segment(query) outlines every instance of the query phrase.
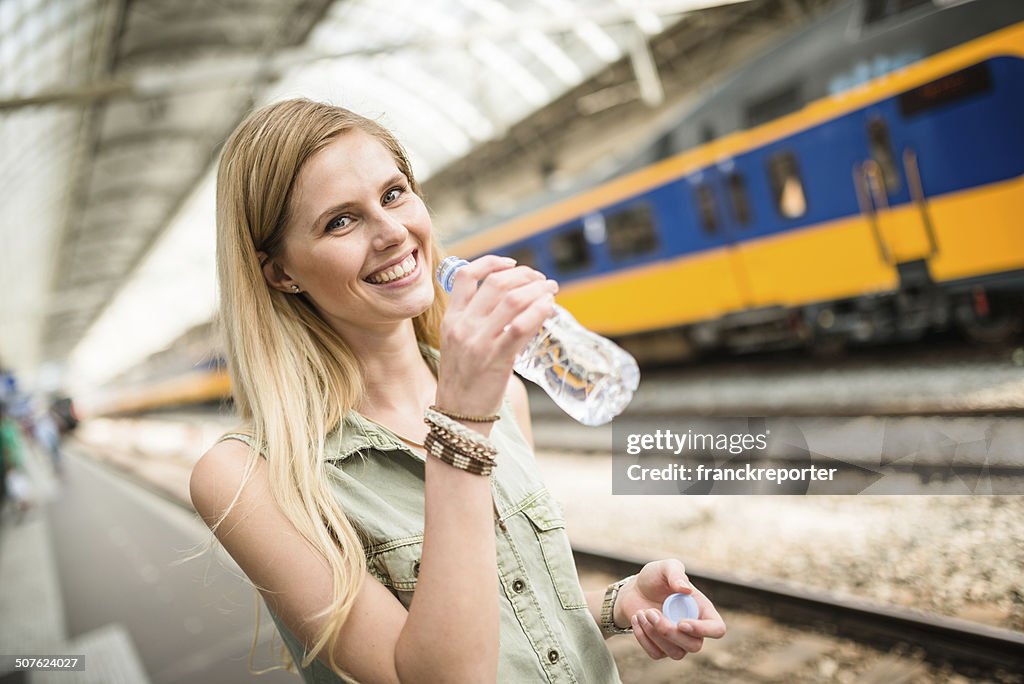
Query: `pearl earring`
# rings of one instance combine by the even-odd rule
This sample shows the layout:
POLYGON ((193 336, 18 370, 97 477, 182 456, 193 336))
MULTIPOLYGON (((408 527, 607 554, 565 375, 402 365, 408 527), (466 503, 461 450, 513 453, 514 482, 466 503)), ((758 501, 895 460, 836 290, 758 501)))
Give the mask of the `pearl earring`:
POLYGON ((299 293, 300 291, 300 289, 298 285, 292 285, 292 287, 291 288, 293 293, 299 293))

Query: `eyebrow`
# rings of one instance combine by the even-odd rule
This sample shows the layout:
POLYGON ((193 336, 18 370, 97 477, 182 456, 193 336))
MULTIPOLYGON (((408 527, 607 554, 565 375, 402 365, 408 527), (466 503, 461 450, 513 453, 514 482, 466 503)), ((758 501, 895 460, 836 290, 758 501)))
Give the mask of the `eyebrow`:
MULTIPOLYGON (((341 212, 359 203, 355 201, 346 201, 331 207, 322 212, 312 225, 312 232, 318 232, 320 226, 327 217, 341 212)), ((403 173, 398 172, 380 185, 382 192, 395 184, 407 180, 403 173)))

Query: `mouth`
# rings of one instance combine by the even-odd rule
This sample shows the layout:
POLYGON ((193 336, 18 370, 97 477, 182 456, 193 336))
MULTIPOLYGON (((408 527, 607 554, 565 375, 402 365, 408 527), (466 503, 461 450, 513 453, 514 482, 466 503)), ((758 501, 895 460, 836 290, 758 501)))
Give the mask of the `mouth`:
POLYGON ((397 262, 376 271, 363 279, 367 283, 373 285, 393 285, 412 280, 420 273, 418 253, 418 248, 414 250, 397 262))

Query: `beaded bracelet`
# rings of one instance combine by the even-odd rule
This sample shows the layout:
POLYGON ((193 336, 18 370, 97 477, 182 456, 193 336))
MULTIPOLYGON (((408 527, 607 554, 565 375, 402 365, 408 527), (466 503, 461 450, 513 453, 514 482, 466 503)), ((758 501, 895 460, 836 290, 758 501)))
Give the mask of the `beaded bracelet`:
POLYGON ((478 446, 491 455, 496 455, 497 451, 492 442, 480 433, 467 427, 432 408, 427 408, 424 414, 424 419, 432 429, 437 428, 441 431, 446 432, 461 439, 465 444, 478 446))
POLYGON ((485 437, 432 408, 425 411, 424 420, 430 427, 424 446, 428 453, 453 466, 478 475, 489 475, 496 463, 497 448, 485 437))
POLYGON ((461 451, 453 448, 448 444, 436 438, 433 432, 429 432, 424 442, 424 447, 429 454, 452 466, 469 472, 476 475, 489 476, 494 468, 494 461, 490 461, 474 458, 461 451))
POLYGON ((491 464, 496 463, 496 452, 485 449, 478 445, 467 444, 459 438, 439 429, 434 428, 428 434, 432 435, 435 442, 439 442, 445 445, 448 449, 462 454, 471 459, 491 464))
POLYGON ((432 425, 429 433, 434 435, 435 439, 445 443, 454 449, 464 453, 468 456, 480 460, 493 461, 497 454, 497 450, 491 444, 481 444, 454 433, 444 428, 432 425))
POLYGON ((453 419, 461 421, 477 423, 492 423, 500 420, 500 415, 495 414, 484 416, 474 416, 457 413, 445 410, 435 405, 429 407, 431 410, 453 419))
POLYGON ((488 474, 496 463, 494 455, 481 451, 479 447, 471 449, 460 443, 450 439, 451 435, 434 428, 428 434, 424 442, 424 447, 429 453, 454 466, 479 474, 488 474))

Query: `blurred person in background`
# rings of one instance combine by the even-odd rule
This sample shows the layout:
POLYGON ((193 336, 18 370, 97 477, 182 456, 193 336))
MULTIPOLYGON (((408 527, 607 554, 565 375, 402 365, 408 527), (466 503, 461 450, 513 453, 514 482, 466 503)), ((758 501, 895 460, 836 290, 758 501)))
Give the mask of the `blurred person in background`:
POLYGON ((4 489, 3 509, 13 508, 19 524, 32 505, 30 480, 24 470, 24 445, 22 437, 22 429, 16 420, 10 416, 7 402, 0 400, 0 457, 3 471, 4 489))
POLYGON ((60 437, 72 433, 77 428, 79 421, 73 400, 69 397, 65 396, 59 396, 50 403, 49 413, 56 423, 60 437))
POLYGON ((60 477, 64 477, 63 456, 60 448, 61 432, 52 412, 48 410, 37 414, 34 424, 33 434, 36 441, 50 457, 54 473, 60 477))
POLYGON ((535 270, 497 256, 484 256, 458 271, 450 296, 432 278, 442 254, 406 154, 392 134, 375 122, 340 108, 302 99, 262 107, 243 121, 224 146, 217 179, 217 253, 222 319, 234 399, 243 426, 221 438, 194 466, 190 491, 197 510, 265 599, 287 648, 306 681, 415 682, 619 682, 618 670, 602 638, 630 631, 652 658, 681 658, 726 630, 712 603, 689 583, 680 560, 649 562, 639 574, 587 594, 581 589, 559 506, 545 488, 534 459, 526 390, 512 372, 514 358, 551 314, 557 285, 535 270), (669 593, 692 592, 701 607, 701 618, 672 624, 658 610, 669 593))

